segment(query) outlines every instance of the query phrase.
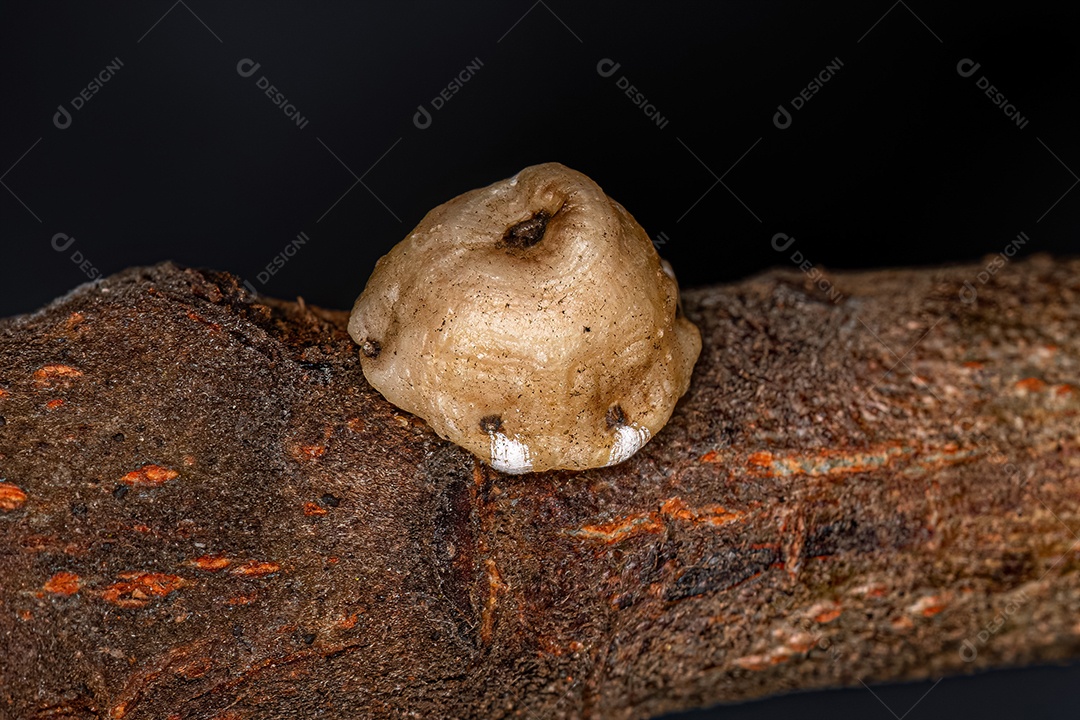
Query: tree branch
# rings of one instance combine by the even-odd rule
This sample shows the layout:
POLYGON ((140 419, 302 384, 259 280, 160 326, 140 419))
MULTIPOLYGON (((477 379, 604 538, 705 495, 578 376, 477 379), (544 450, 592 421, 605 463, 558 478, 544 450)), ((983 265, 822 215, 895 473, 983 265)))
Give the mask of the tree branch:
POLYGON ((1080 369, 1080 262, 1037 257, 1003 269, 984 285, 976 267, 852 273, 813 279, 793 271, 776 271, 738 284, 686 293, 686 313, 702 330, 704 346, 693 384, 667 427, 631 461, 604 470, 507 476, 496 473, 384 401, 365 383, 343 313, 250 296, 232 275, 165 265, 128 271, 77 290, 35 314, 0 321, 0 715, 19 718, 569 717, 632 718, 799 689, 923 677, 1071 657, 1080 651, 1078 388, 1080 369))

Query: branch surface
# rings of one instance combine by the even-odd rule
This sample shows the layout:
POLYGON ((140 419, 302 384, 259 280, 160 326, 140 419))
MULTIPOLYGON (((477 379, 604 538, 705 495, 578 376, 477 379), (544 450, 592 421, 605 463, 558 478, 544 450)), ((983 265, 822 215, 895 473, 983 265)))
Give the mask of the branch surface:
POLYGON ((704 346, 691 388, 666 428, 629 462, 603 470, 506 476, 491 470, 382 399, 366 384, 342 312, 251 296, 231 275, 164 265, 133 269, 68 294, 37 313, 0 321, 0 718, 297 718, 423 717, 632 718, 792 690, 918 678, 1071 658, 1080 654, 1080 442, 1080 261, 1037 257, 1007 266, 984 285, 977 266, 837 274, 830 289, 795 271, 776 271, 736 284, 686 292, 685 312, 702 330, 704 346))

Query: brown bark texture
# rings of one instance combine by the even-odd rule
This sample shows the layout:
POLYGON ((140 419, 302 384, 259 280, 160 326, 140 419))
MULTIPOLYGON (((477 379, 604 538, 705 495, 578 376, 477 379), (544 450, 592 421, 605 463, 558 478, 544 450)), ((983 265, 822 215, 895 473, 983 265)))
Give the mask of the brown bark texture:
POLYGON ((0 716, 8 718, 633 718, 793 690, 921 678, 1080 656, 1080 428, 1080 261, 1038 257, 1008 264, 813 275, 790 269, 685 294, 685 312, 701 329, 705 346, 690 388, 665 429, 627 463, 600 470, 506 476, 493 471, 378 395, 366 383, 342 313, 252 295, 230 274, 165 265, 133 269, 76 290, 36 313, 0 321, 0 716))

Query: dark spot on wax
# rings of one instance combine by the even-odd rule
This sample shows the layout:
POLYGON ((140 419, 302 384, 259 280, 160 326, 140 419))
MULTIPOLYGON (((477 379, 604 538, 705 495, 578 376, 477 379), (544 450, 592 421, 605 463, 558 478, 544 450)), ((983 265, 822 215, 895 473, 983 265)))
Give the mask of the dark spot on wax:
POLYGON ((500 415, 489 415, 480 419, 480 427, 482 431, 489 435, 500 431, 502 426, 502 421, 500 415))
POLYGON ((511 248, 520 249, 531 247, 542 240, 551 216, 546 210, 540 210, 531 217, 510 227, 504 235, 501 242, 506 246, 511 248))
POLYGON ((361 350, 365 357, 373 359, 378 357, 381 352, 381 346, 379 342, 371 338, 367 338, 360 344, 361 350))

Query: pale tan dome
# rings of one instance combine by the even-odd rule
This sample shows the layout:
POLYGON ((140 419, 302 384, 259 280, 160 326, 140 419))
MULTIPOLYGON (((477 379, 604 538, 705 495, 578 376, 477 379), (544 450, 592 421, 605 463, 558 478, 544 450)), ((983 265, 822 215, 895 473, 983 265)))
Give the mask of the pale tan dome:
POLYGON ((678 312, 678 285, 641 226, 589 178, 556 162, 526 168, 512 178, 464 194, 430 211, 409 236, 381 258, 352 312, 348 331, 360 346, 363 371, 369 382, 393 404, 425 419, 439 435, 457 443, 500 470, 513 473, 559 469, 583 469, 613 464, 627 459, 666 424, 679 397, 686 392, 701 345, 698 329, 678 312))

